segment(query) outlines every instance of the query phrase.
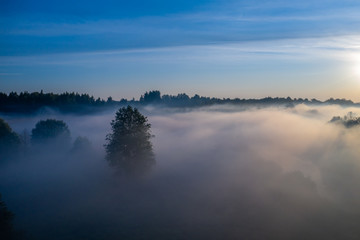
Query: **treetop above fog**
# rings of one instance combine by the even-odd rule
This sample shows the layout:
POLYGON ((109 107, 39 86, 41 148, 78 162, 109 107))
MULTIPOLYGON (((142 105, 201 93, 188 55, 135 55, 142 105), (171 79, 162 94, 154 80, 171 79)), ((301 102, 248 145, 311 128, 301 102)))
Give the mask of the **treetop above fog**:
POLYGON ((151 125, 148 123, 148 119, 143 115, 137 109, 130 106, 119 108, 116 113, 115 118, 111 123, 112 132, 107 135, 105 147, 107 155, 107 159, 111 165, 117 167, 119 171, 131 174, 136 174, 143 173, 152 166, 155 162, 152 144, 150 140, 152 136, 150 132, 151 125))
POLYGON ((69 142, 70 140, 70 132, 68 127, 66 123, 60 120, 50 119, 46 119, 48 120, 42 120, 38 122, 33 130, 32 129, 31 139, 33 143, 37 143, 52 140, 60 140, 65 142, 69 142))
POLYGON ((331 123, 340 124, 346 127, 346 128, 350 128, 358 126, 360 126, 360 117, 357 117, 355 113, 351 112, 347 113, 344 117, 337 116, 334 116, 329 122, 331 123))

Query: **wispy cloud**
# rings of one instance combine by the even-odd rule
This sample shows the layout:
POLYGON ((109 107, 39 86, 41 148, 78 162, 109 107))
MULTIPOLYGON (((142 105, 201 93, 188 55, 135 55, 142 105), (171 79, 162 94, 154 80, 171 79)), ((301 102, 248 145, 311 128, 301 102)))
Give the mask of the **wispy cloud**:
POLYGON ((319 4, 314 6, 308 3, 291 5, 286 1, 261 1, 261 4, 234 4, 216 5, 195 11, 164 15, 106 19, 94 19, 64 18, 67 20, 45 20, 21 18, 11 19, 5 18, 1 20, 3 27, 0 33, 2 37, 0 55, 22 55, 44 53, 88 51, 176 46, 193 45, 207 45, 213 43, 229 43, 251 41, 296 38, 304 38, 359 34, 360 16, 357 8, 351 5, 335 6, 333 1, 325 1, 331 6, 321 8, 319 4))
POLYGON ((99 61, 106 63, 115 61, 118 62, 129 62, 134 61, 139 62, 168 61, 189 60, 212 61, 215 59, 228 62, 239 60, 243 60, 245 56, 249 57, 253 56, 265 58, 292 58, 298 59, 304 57, 321 57, 328 58, 335 57, 346 60, 348 53, 360 52, 360 35, 351 35, 347 36, 312 38, 292 39, 261 41, 252 41, 240 43, 215 44, 201 45, 146 48, 122 49, 115 50, 93 51, 74 53, 68 53, 37 55, 33 56, 4 56, 0 57, 0 66, 23 65, 38 65, 36 64, 49 65, 58 64, 62 65, 99 63, 99 61))
MULTIPOLYGON (((140 32, 147 30, 154 30, 158 32, 166 31, 170 33, 173 32, 183 32, 185 33, 198 31, 203 32, 215 32, 221 29, 225 30, 230 26, 243 28, 242 24, 251 23, 259 23, 274 22, 278 23, 295 22, 315 22, 317 23, 330 20, 340 20, 341 22, 352 21, 360 22, 360 18, 357 9, 339 9, 336 11, 321 11, 299 14, 300 13, 276 15, 264 14, 249 14, 238 12, 234 13, 222 12, 200 12, 188 14, 176 14, 164 16, 160 16, 140 17, 132 19, 92 20, 82 20, 58 22, 52 22, 32 21, 22 20, 13 22, 12 28, 8 28, 5 32, 3 28, 3 34, 8 35, 23 35, 46 36, 79 35, 84 35, 110 33, 119 33, 128 34, 140 32)), ((260 26, 252 25, 250 27, 255 29, 260 26)))

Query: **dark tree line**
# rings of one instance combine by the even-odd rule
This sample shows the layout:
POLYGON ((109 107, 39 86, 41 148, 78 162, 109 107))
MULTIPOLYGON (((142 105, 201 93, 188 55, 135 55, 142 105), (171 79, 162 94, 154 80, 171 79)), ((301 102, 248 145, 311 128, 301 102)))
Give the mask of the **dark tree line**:
MULTIPOLYGON (((58 109, 64 112, 84 112, 94 110, 101 107, 110 106, 116 103, 110 96, 106 101, 99 98, 96 99, 88 94, 82 94, 71 92, 72 93, 67 92, 59 94, 51 93, 45 93, 43 91, 39 92, 20 92, 22 93, 11 92, 8 94, 0 93, 0 112, 30 113, 38 110, 43 107, 50 107, 58 109)), ((121 102, 126 102, 126 99, 121 102)))
POLYGON ((79 104, 103 104, 105 100, 99 99, 95 99, 94 97, 87 94, 71 93, 66 92, 61 94, 47 93, 43 93, 43 91, 39 92, 34 92, 30 93, 25 91, 20 93, 19 94, 15 92, 11 92, 7 95, 3 93, 0 93, 0 100, 5 101, 9 104, 25 104, 23 103, 32 104, 47 104, 51 105, 64 104, 72 104, 74 103, 79 104))
POLYGON ((154 90, 155 91, 150 91, 141 96, 139 103, 142 104, 162 104, 166 106, 181 107, 195 107, 208 106, 218 104, 225 104, 261 106, 266 105, 282 105, 288 107, 292 107, 297 104, 305 104, 309 105, 314 104, 318 105, 323 104, 334 104, 350 106, 359 105, 349 100, 341 99, 334 99, 332 98, 328 100, 323 102, 316 99, 298 98, 290 98, 268 97, 260 99, 243 99, 237 98, 233 99, 227 98, 213 98, 201 96, 197 94, 191 97, 184 93, 182 93, 175 95, 161 95, 160 91, 154 90))
POLYGON ((156 90, 150 91, 143 94, 138 101, 134 99, 130 100, 123 99, 119 101, 115 101, 110 96, 106 101, 99 98, 96 99, 88 94, 70 93, 66 92, 61 94, 37 92, 27 93, 29 92, 20 92, 22 93, 11 92, 8 94, 0 93, 0 112, 27 113, 32 113, 44 107, 49 107, 54 108, 66 113, 86 113, 100 110, 109 107, 120 107, 128 105, 138 106, 150 104, 158 104, 170 107, 198 107, 219 104, 249 105, 254 106, 282 105, 288 107, 292 107, 297 104, 317 105, 324 104, 335 104, 345 106, 360 106, 360 103, 355 103, 350 100, 342 99, 335 99, 331 98, 325 101, 320 101, 316 99, 290 98, 268 97, 260 99, 220 98, 213 98, 201 96, 197 94, 191 97, 184 93, 173 95, 161 95, 161 91, 156 90))

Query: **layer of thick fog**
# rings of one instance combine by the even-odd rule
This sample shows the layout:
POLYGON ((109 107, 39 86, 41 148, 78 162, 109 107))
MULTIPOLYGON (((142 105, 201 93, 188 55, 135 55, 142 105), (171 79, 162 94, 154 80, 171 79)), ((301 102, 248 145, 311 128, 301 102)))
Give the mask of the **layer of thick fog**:
POLYGON ((360 128, 347 129, 341 126, 327 123, 335 115, 341 116, 351 111, 360 114, 360 110, 333 106, 312 107, 299 105, 294 108, 241 109, 233 106, 217 106, 192 110, 159 109, 155 107, 140 109, 152 125, 153 141, 157 164, 149 174, 140 179, 117 177, 105 161, 103 145, 115 112, 82 116, 60 115, 56 113, 33 116, 2 116, 14 130, 20 133, 27 129, 28 133, 40 119, 55 118, 67 123, 74 139, 78 136, 85 136, 92 142, 93 150, 74 156, 55 149, 31 151, 20 159, 0 166, 0 190, 7 205, 16 215, 16 227, 25 231, 27 238, 42 239, 147 239, 153 238, 196 239, 202 238, 219 239, 322 239, 358 239, 360 235, 360 147, 360 128))

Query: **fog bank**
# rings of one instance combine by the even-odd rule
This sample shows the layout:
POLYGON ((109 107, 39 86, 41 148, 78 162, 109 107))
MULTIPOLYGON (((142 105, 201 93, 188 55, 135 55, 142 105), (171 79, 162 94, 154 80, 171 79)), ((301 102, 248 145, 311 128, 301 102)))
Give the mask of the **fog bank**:
POLYGON ((230 105, 180 111, 169 109, 159 109, 150 106, 139 110, 147 116, 152 125, 153 141, 157 164, 147 176, 139 179, 117 176, 104 159, 103 145, 115 112, 83 116, 61 115, 56 113, 34 116, 2 116, 16 132, 22 132, 25 128, 29 133, 39 119, 55 118, 68 123, 73 140, 78 136, 86 136, 92 143, 92 150, 76 154, 45 149, 28 152, 25 156, 0 166, 0 191, 9 209, 15 213, 15 226, 23 231, 28 239, 275 239, 360 239, 360 163, 360 129, 356 127, 350 129, 327 122, 334 116, 342 116, 349 112, 360 113, 359 109, 333 106, 311 107, 302 104, 292 108, 241 109, 230 105))

